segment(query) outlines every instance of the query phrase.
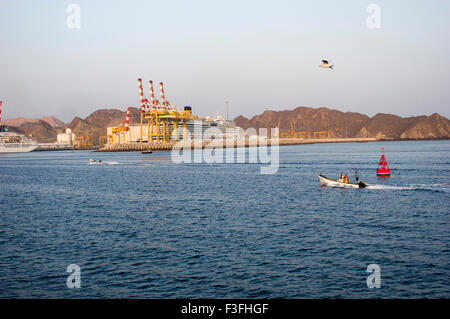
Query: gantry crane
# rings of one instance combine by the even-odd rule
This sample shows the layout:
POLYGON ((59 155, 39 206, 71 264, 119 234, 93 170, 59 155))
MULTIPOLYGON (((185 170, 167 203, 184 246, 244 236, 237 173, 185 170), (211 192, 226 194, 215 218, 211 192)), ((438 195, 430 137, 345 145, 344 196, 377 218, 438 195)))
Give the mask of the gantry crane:
MULTIPOLYGON (((295 131, 295 127, 292 121, 290 121, 290 130, 291 131, 287 132, 280 133, 280 138, 294 138, 307 139, 305 138, 311 139, 312 135, 314 139, 317 138, 331 138, 331 132, 329 131, 321 131, 310 133, 312 132, 306 131, 295 131)), ((277 124, 278 129, 280 129, 280 122, 278 122, 278 126, 277 124)))
POLYGON ((80 149, 92 148, 91 136, 76 136, 72 147, 80 149))
POLYGON ((138 79, 141 108, 140 133, 139 140, 142 144, 144 135, 144 126, 146 121, 147 126, 146 131, 147 141, 178 141, 178 125, 181 124, 183 128, 183 140, 187 140, 187 120, 192 119, 198 119, 198 116, 192 116, 190 107, 186 107, 185 110, 180 112, 176 107, 171 105, 165 98, 163 84, 161 81, 160 84, 161 104, 154 96, 153 82, 149 80, 150 94, 150 101, 144 98, 142 83, 142 79, 138 79))
POLYGON ((123 123, 123 126, 118 127, 112 129, 111 141, 114 145, 114 143, 118 143, 120 144, 123 137, 123 142, 126 142, 126 134, 128 133, 131 141, 131 133, 129 127, 130 107, 128 107, 126 114, 126 118, 123 123))

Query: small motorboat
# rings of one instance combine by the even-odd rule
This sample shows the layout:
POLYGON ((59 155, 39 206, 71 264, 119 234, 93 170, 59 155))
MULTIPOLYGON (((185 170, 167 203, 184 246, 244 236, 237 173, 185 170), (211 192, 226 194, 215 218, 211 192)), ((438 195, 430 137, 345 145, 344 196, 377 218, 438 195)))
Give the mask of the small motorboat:
POLYGON ((142 151, 141 154, 152 154, 152 150, 148 150, 146 151, 142 151))
POLYGON ((364 188, 367 186, 365 182, 359 181, 356 183, 348 183, 340 182, 337 180, 328 177, 322 174, 319 174, 318 176, 322 185, 338 187, 357 188, 364 188))
POLYGON ((89 164, 103 164, 102 160, 97 161, 93 159, 89 159, 89 164))

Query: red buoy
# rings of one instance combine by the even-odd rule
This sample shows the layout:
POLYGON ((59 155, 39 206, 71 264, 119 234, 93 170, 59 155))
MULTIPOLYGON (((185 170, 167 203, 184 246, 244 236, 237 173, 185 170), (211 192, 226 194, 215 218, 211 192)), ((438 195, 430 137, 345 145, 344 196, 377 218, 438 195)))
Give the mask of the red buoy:
MULTIPOLYGON (((384 154, 384 153, 382 153, 379 164, 378 165, 377 172, 377 176, 390 176, 390 170, 384 154)), ((384 152, 384 148, 382 146, 381 150, 384 152)))

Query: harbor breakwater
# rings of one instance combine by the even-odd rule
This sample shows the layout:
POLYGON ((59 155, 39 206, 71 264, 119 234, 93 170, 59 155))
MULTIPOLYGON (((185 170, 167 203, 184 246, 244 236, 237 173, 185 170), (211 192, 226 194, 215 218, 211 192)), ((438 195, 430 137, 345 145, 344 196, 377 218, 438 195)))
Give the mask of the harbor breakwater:
POLYGON ((50 151, 69 150, 74 150, 73 146, 69 144, 65 144, 49 143, 39 143, 38 149, 37 147, 35 150, 36 151, 50 151))
POLYGON ((378 140, 375 138, 340 138, 318 139, 281 138, 276 140, 267 139, 225 140, 191 141, 185 143, 181 142, 165 141, 154 141, 147 143, 141 143, 137 142, 108 144, 96 151, 101 152, 123 152, 146 151, 150 150, 157 151, 167 151, 176 148, 190 147, 191 149, 206 148, 229 148, 258 146, 283 145, 314 144, 317 143, 336 143, 359 142, 374 142, 378 140))

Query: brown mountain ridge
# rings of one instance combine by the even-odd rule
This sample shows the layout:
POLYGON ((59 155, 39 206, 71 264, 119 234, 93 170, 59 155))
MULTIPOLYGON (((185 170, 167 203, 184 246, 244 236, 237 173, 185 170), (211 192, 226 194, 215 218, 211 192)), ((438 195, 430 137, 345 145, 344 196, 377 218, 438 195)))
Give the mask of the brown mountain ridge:
POLYGON ((52 127, 49 123, 43 120, 39 120, 36 122, 25 122, 18 126, 8 126, 9 131, 18 133, 26 136, 40 143, 51 143, 56 141, 56 137, 58 133, 63 132, 63 128, 56 128, 52 127))
POLYGON ((46 116, 48 117, 43 117, 39 119, 35 119, 19 117, 17 118, 8 119, 2 122, 3 125, 13 127, 18 127, 26 123, 37 123, 41 120, 48 123, 50 126, 55 128, 60 127, 65 127, 65 123, 53 116, 46 116))
MULTIPOLYGON (((116 126, 120 126, 126 118, 126 111, 122 111, 115 109, 101 109, 94 112, 84 119, 76 117, 68 124, 68 126, 76 136, 90 136, 93 144, 97 144, 100 136, 107 136, 107 127, 116 126)), ((130 110, 130 123, 136 123, 140 122, 140 109, 131 107, 130 110)))
POLYGON ((279 126, 281 132, 290 132, 291 128, 291 121, 296 132, 303 131, 311 132, 324 131, 330 131, 332 137, 342 138, 347 137, 374 137, 378 139, 446 139, 450 138, 450 121, 446 118, 436 113, 430 116, 420 116, 403 118, 395 115, 379 113, 372 117, 363 114, 351 112, 343 112, 323 107, 321 108, 298 107, 292 110, 276 111, 267 110, 261 114, 248 119, 242 116, 238 116, 235 120, 236 124, 244 129, 252 127, 256 129, 263 128, 273 128, 279 126))
MULTIPOLYGON (((280 126, 280 132, 290 132, 291 121, 296 132, 303 131, 311 132, 324 131, 330 131, 332 137, 374 137, 378 139, 450 139, 450 120, 436 113, 429 116, 408 117, 404 118, 395 115, 379 113, 372 117, 363 114, 352 112, 343 112, 323 107, 323 108, 298 107, 292 110, 275 111, 267 110, 261 114, 248 119, 242 116, 236 117, 234 121, 239 126, 245 129, 252 127, 256 129, 280 126)), ((10 131, 14 131, 31 137, 39 142, 56 142, 56 135, 67 127, 71 128, 74 134, 78 136, 90 136, 93 144, 97 144, 100 136, 106 136, 108 126, 120 126, 125 118, 126 112, 115 109, 101 109, 94 112, 84 119, 76 117, 67 125, 53 117, 46 117, 39 119, 26 119, 22 118, 12 119, 2 122, 8 126, 10 131)), ((130 118, 130 123, 140 123, 140 109, 131 107, 130 118)))
MULTIPOLYGON (((7 120, 1 123, 8 127, 9 131, 16 132, 28 136, 41 143, 48 143, 55 142, 58 133, 62 132, 69 127, 76 136, 90 136, 91 141, 94 145, 98 144, 99 136, 107 136, 107 126, 118 126, 122 124, 125 119, 126 111, 122 111, 115 109, 101 109, 94 112, 84 119, 76 117, 67 125, 61 121, 53 117, 46 117, 39 119, 34 119, 16 118, 7 120), (59 125, 61 123, 64 125, 59 125)), ((130 108, 130 123, 138 123, 140 120, 140 111, 136 108, 130 108)))

